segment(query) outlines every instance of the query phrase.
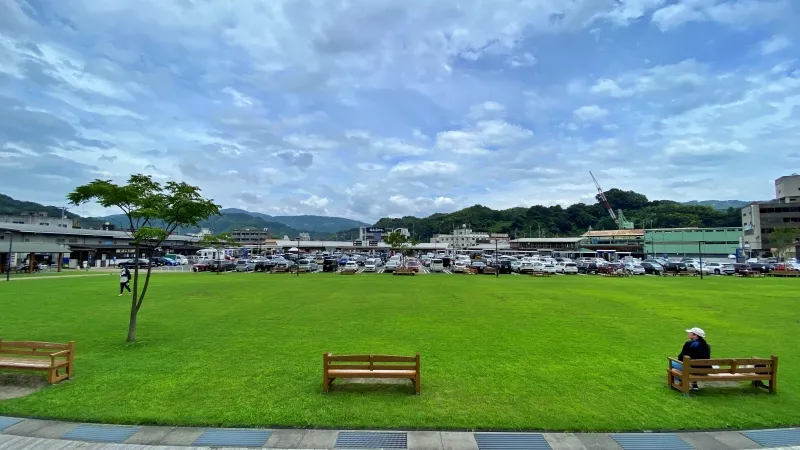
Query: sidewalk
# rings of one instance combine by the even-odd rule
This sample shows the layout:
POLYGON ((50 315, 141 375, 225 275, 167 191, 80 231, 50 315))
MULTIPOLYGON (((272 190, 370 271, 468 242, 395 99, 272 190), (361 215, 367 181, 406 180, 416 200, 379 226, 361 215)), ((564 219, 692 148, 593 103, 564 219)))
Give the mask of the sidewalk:
POLYGON ((568 450, 627 450, 642 449, 665 450, 741 450, 763 448, 775 448, 800 450, 800 428, 771 430, 668 433, 530 433, 494 432, 319 430, 311 429, 226 429, 214 428, 104 425, 6 417, 0 416, 0 450, 43 449, 142 450, 200 448, 340 449, 373 449, 382 448, 420 450, 495 450, 499 449, 568 450))

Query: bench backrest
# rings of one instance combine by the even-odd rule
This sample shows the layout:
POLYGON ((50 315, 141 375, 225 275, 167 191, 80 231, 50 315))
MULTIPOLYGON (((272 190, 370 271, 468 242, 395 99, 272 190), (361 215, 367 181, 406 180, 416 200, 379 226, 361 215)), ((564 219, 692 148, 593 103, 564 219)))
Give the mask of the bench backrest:
POLYGON ((777 365, 778 358, 775 355, 770 358, 740 358, 724 359, 696 359, 684 358, 684 366, 683 370, 695 375, 720 374, 750 374, 769 375, 773 373, 777 365))
POLYGON ((74 342, 64 343, 39 342, 31 341, 5 341, 0 338, 0 354, 25 356, 37 358, 38 357, 45 357, 49 358, 51 354, 66 350, 74 351, 74 342))
POLYGON ((324 353, 323 356, 324 365, 326 369, 378 370, 407 370, 414 369, 419 370, 420 356, 418 352, 415 356, 377 355, 335 355, 328 353, 324 353))

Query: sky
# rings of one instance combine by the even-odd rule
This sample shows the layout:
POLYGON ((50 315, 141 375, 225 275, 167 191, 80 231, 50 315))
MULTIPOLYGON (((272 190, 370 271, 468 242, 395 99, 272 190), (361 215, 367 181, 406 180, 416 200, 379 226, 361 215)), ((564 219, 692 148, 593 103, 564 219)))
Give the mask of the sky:
MULTIPOLYGON (((223 205, 276 215, 314 214, 340 216, 373 222, 382 217, 425 216, 478 204, 500 209, 518 206, 595 203, 590 169, 604 187, 638 191, 653 199, 766 199, 774 197, 774 179, 800 170, 800 6, 793 0, 167 0, 0 0, 0 192, 15 198, 62 206, 72 188, 97 178, 123 182, 133 173, 151 174, 157 181, 180 180, 201 187, 204 195, 223 205)), ((72 210, 89 216, 105 212, 92 203, 72 210)))

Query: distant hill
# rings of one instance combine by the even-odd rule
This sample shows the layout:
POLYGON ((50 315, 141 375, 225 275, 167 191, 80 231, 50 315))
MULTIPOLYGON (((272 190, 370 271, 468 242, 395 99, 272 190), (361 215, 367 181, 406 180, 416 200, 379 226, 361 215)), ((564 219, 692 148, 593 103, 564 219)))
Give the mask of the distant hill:
POLYGON ((751 203, 751 201, 733 200, 695 200, 691 201, 685 202, 683 204, 691 206, 708 206, 714 209, 719 210, 727 210, 728 208, 732 208, 739 209, 751 203))
MULTIPOLYGON (((182 227, 177 230, 178 234, 194 233, 199 232, 201 228, 210 228, 214 234, 218 233, 229 232, 235 229, 246 229, 261 230, 265 228, 269 229, 271 235, 276 238, 280 238, 287 236, 294 239, 302 230, 297 230, 282 223, 273 221, 267 221, 262 218, 243 213, 238 213, 226 212, 218 216, 201 222, 199 227, 182 227)), ((100 221, 108 221, 120 228, 128 228, 126 223, 127 218, 121 214, 118 214, 94 219, 100 221)))
MULTIPOLYGON (((17 200, 6 195, 0 194, 0 215, 18 215, 27 212, 46 212, 48 216, 61 218, 62 214, 62 207, 54 206, 47 206, 32 202, 17 200)), ((78 218, 79 216, 68 211, 67 211, 64 217, 71 218, 78 218)))
POLYGON ((306 230, 313 233, 335 233, 365 226, 370 226, 371 224, 347 218, 311 215, 289 216, 271 216, 266 214, 255 212, 250 212, 236 208, 227 208, 222 210, 223 213, 233 213, 246 214, 269 221, 278 222, 298 230, 306 230))

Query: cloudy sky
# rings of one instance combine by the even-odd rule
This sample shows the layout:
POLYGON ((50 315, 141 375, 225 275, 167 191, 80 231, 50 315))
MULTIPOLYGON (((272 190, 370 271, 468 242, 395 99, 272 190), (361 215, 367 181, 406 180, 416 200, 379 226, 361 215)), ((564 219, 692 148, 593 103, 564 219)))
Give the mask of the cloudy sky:
MULTIPOLYGON (((451 211, 477 203, 495 208, 594 201, 590 169, 606 189, 616 187, 643 192, 653 199, 761 199, 773 197, 773 179, 800 169, 800 5, 794 0, 183 0, 0 0, 0 192, 17 198, 61 205, 70 188, 95 178, 123 180, 131 173, 148 173, 160 180, 180 180, 199 185, 206 195, 225 205, 273 214, 325 214, 375 221, 378 217, 451 211)), ((102 210, 90 205, 82 212, 96 214, 102 210)))

